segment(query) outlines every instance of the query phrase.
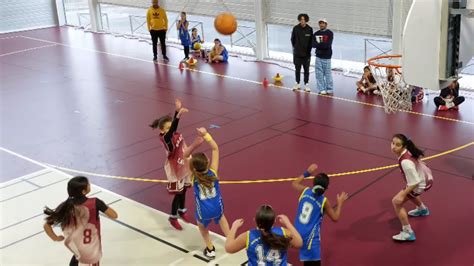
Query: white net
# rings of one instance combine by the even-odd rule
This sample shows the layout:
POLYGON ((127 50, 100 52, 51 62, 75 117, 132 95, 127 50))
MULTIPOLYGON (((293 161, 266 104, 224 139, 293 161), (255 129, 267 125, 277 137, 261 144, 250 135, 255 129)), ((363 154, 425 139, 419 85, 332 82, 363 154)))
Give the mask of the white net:
POLYGON ((408 85, 404 81, 400 66, 392 65, 390 61, 394 60, 395 58, 387 57, 389 58, 371 59, 369 61, 370 68, 383 97, 384 107, 386 113, 395 113, 399 111, 412 111, 411 92, 412 88, 408 85), (379 62, 381 61, 389 61, 387 64, 379 62))

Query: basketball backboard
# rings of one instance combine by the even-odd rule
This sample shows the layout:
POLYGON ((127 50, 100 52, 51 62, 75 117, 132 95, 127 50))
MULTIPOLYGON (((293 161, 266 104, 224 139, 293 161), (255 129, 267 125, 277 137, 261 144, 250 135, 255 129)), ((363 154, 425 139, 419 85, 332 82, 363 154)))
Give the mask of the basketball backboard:
POLYGON ((413 0, 404 25, 402 37, 402 68, 405 81, 408 84, 430 89, 438 90, 447 86, 452 80, 457 79, 458 73, 462 68, 466 67, 467 64, 474 55, 474 19, 469 11, 474 10, 474 0, 413 0))

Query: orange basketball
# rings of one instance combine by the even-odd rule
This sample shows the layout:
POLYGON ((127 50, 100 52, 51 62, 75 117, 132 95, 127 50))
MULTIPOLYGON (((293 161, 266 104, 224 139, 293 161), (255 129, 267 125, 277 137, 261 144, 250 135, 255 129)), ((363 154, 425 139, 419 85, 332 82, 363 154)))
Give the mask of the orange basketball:
POLYGON ((221 13, 215 18, 214 25, 216 30, 221 34, 226 35, 230 35, 234 33, 237 29, 237 21, 235 17, 235 16, 230 13, 221 13))

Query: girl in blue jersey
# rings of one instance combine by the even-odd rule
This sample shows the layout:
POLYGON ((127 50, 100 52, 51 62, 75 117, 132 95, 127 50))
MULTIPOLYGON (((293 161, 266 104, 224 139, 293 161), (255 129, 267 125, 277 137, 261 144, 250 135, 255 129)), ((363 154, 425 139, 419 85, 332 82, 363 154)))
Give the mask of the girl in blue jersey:
POLYGON ((226 253, 235 253, 245 248, 247 252, 249 266, 259 266, 264 265, 268 266, 277 265, 287 265, 287 250, 290 246, 298 248, 302 246, 302 241, 301 237, 286 215, 278 215, 279 222, 285 227, 273 227, 275 220, 275 213, 270 205, 262 205, 257 212, 255 219, 257 228, 241 234, 235 239, 236 232, 243 224, 243 219, 238 219, 233 223, 225 244, 226 253))
POLYGON ((189 54, 190 50, 191 40, 188 29, 189 25, 189 23, 186 18, 186 14, 185 12, 181 12, 181 19, 176 22, 176 27, 182 45, 183 45, 185 57, 183 60, 188 60, 189 58, 189 54))
POLYGON ((195 215, 200 232, 206 244, 203 254, 210 259, 215 259, 215 248, 210 238, 208 229, 207 228, 211 221, 218 223, 225 236, 227 236, 229 231, 229 226, 225 216, 224 215, 224 207, 219 185, 218 175, 217 174, 219 162, 219 151, 217 143, 212 138, 205 128, 198 128, 197 131, 210 146, 212 150, 212 156, 210 162, 206 155, 201 152, 193 154, 190 163, 190 168, 192 172, 192 180, 196 204, 196 208, 195 215))
POLYGON ((227 49, 222 44, 220 40, 216 38, 214 41, 214 46, 211 50, 208 55, 207 61, 210 63, 212 63, 227 62, 228 60, 229 55, 227 49))
POLYGON ((343 203, 348 198, 348 194, 344 192, 337 194, 337 205, 334 210, 328 199, 323 194, 327 190, 329 183, 329 177, 324 173, 318 173, 314 178, 312 188, 302 185, 301 183, 305 177, 310 177, 317 169, 317 164, 311 164, 305 172, 292 183, 293 188, 301 192, 299 200, 298 209, 295 221, 295 226, 303 240, 303 245, 300 250, 300 261, 303 261, 305 266, 312 265, 321 265, 320 230, 323 215, 326 214, 335 222, 339 220, 343 203))

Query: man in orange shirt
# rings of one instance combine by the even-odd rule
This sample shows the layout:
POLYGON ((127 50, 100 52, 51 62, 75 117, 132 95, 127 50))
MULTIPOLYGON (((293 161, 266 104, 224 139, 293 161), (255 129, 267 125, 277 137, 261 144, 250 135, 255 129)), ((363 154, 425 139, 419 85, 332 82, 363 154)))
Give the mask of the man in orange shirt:
POLYGON ((160 44, 162 52, 163 58, 166 61, 170 61, 166 55, 166 45, 165 41, 166 37, 166 33, 168 28, 168 21, 166 13, 164 9, 159 6, 159 0, 152 0, 152 6, 148 9, 147 14, 147 27, 150 33, 152 39, 153 53, 154 56, 153 59, 155 62, 157 59, 157 49, 158 37, 160 40, 160 44))

